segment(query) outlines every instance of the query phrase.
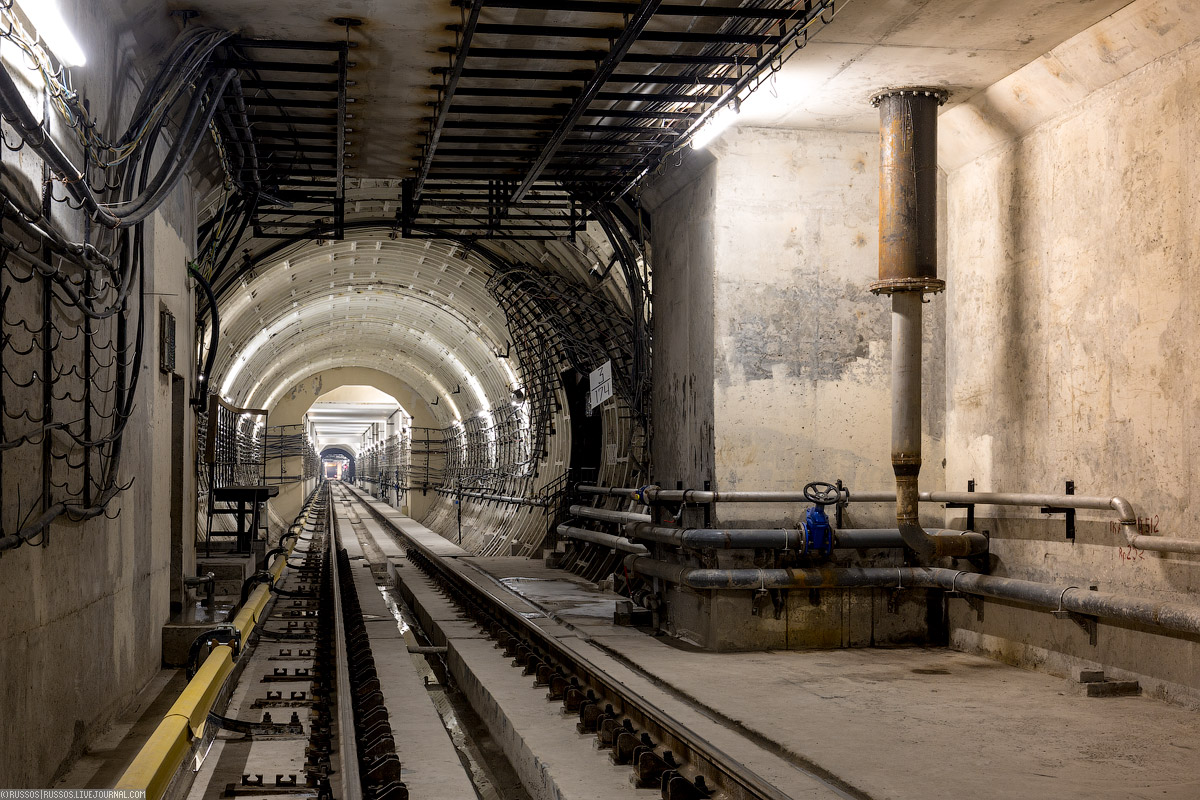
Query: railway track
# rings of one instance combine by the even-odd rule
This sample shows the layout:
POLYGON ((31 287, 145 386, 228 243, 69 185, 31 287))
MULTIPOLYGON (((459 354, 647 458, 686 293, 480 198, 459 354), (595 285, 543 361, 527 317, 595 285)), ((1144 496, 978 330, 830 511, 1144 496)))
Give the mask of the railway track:
POLYGON ((198 636, 189 657, 187 686, 118 782, 116 788, 146 792, 147 800, 236 798, 372 800, 406 800, 407 795, 362 616, 344 552, 339 544, 327 484, 310 496, 280 547, 269 552, 258 570, 245 584, 227 622, 198 636))
POLYGON ((195 784, 189 797, 200 800, 216 797, 331 798, 350 800, 404 800, 408 797, 372 653, 346 553, 340 543, 328 486, 314 508, 312 531, 292 552, 304 556, 299 563, 288 558, 287 570, 270 587, 276 599, 260 627, 241 680, 230 702, 231 716, 209 715, 225 733, 210 772, 195 784), (226 780, 226 771, 239 764, 237 780, 226 780), (287 723, 276 722, 281 716, 290 718, 287 723))
MULTIPOLYGON (((546 701, 561 705, 563 715, 573 719, 575 732, 594 736, 596 748, 614 764, 629 766, 631 784, 640 789, 656 790, 664 800, 698 800, 702 798, 729 798, 733 800, 783 800, 794 797, 648 699, 631 689, 576 647, 564 643, 535 621, 496 599, 495 586, 484 589, 426 543, 407 534, 390 519, 391 511, 340 485, 336 491, 362 515, 371 517, 406 548, 406 558, 439 587, 456 606, 486 634, 520 672, 546 691, 546 701)), ((861 794, 830 777, 807 772, 821 790, 811 796, 862 798, 861 794)))
POLYGON ((426 800, 624 797, 660 797, 666 800, 783 800, 865 796, 776 753, 766 753, 697 706, 670 699, 650 683, 633 679, 613 658, 539 613, 502 585, 470 564, 469 553, 347 486, 322 486, 288 533, 289 546, 269 552, 263 569, 244 588, 239 622, 198 642, 192 681, 163 725, 182 715, 188 721, 181 739, 151 740, 117 788, 146 790, 148 799, 344 800, 426 800), (451 642, 446 625, 461 632, 451 642))

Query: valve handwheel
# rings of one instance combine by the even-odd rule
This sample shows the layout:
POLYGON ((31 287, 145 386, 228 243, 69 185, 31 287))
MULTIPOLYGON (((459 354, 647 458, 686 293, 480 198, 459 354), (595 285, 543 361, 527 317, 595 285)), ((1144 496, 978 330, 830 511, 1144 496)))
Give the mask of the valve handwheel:
POLYGON ((818 506, 834 505, 840 500, 840 490, 833 484, 826 482, 814 481, 805 485, 804 490, 804 495, 807 500, 818 506))

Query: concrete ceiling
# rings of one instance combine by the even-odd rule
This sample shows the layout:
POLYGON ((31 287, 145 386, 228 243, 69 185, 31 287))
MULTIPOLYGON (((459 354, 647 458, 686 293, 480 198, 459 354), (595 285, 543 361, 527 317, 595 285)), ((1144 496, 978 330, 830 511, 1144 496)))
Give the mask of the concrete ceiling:
POLYGON ((776 127, 872 132, 878 129, 878 113, 869 105, 870 96, 882 88, 914 85, 943 87, 951 91, 946 110, 963 102, 1126 5, 1130 0, 871 0, 849 0, 838 13, 833 22, 788 61, 772 85, 765 86, 744 107, 740 124, 776 127))
MULTIPOLYGON (((386 227, 368 224, 347 234, 348 241, 294 246, 278 252, 266 250, 270 242, 249 242, 246 249, 262 257, 253 274, 222 297, 223 337, 214 378, 245 405, 265 402, 315 364, 377 367, 406 381, 427 399, 444 398, 433 411, 443 425, 505 402, 520 378, 497 352, 506 349, 506 319, 486 290, 487 262, 446 240, 389 240, 386 227)), ((870 94, 887 86, 929 84, 951 90, 950 108, 962 103, 1128 3, 1119 0, 848 0, 833 19, 743 106, 739 125, 867 131, 877 130, 877 114, 869 105, 870 94)), ((348 32, 331 21, 337 16, 359 17, 365 24, 351 29, 351 121, 347 221, 379 222, 393 216, 399 199, 398 179, 410 175, 435 94, 432 68, 448 66, 455 35, 446 29, 461 17, 448 1, 380 0, 375 1, 171 0, 169 9, 199 9, 201 24, 235 29, 248 36, 324 41, 341 40, 348 32)), ((590 229, 575 242, 497 240, 478 243, 506 259, 546 265, 585 282, 607 262, 611 251, 601 231, 590 229)), ((483 20, 537 26, 602 25, 603 15, 555 11, 486 8, 483 20)), ((525 48, 606 47, 604 41, 572 44, 523 36, 487 45, 525 48)), ((674 17, 654 20, 650 27, 706 31, 707 20, 674 17)), ((143 20, 157 3, 129 0, 143 20)), ((664 52, 664 44, 638 43, 642 52, 664 52)), ((610 25, 620 29, 624 20, 614 14, 610 25)), ((503 66, 520 69, 525 63, 509 60, 503 66)))
MULTIPOLYGON (((1125 0, 847 0, 833 20, 787 62, 774 83, 746 105, 740 125, 871 131, 876 122, 867 98, 885 86, 921 84, 948 87, 952 94, 948 108, 964 101, 1127 4, 1125 0)), ((351 175, 380 178, 409 176, 434 93, 432 68, 447 65, 449 56, 438 49, 455 45, 454 35, 446 26, 459 22, 459 11, 448 2, 405 0, 299 0, 287 3, 268 0, 170 0, 167 9, 199 9, 199 23, 236 29, 249 36, 328 41, 347 37, 346 31, 332 22, 335 17, 356 17, 365 23, 350 30, 352 70, 351 175)), ((546 26, 603 23, 598 15, 546 10, 485 8, 482 20, 546 26)), ((706 19, 656 18, 650 29, 668 27, 704 30, 706 19)), ((507 37, 511 40, 488 45, 546 48, 564 44, 527 37, 507 37)), ((643 42, 638 48, 648 52, 665 52, 666 46, 643 42)), ((612 26, 621 27, 622 18, 613 14, 612 26)))
POLYGON ((338 16, 361 19, 364 24, 351 30, 348 37, 355 46, 350 52, 349 80, 354 82, 347 93, 352 100, 348 151, 353 152, 350 174, 383 177, 406 176, 411 165, 408 149, 423 128, 420 118, 431 113, 424 103, 433 96, 431 67, 445 64, 446 55, 437 53, 439 47, 454 45, 454 37, 445 27, 458 21, 459 13, 446 2, 422 2, 418 0, 302 0, 291 2, 272 0, 173 0, 165 5, 171 10, 194 9, 202 12, 196 23, 236 30, 246 36, 311 41, 345 40, 348 32, 331 21, 338 16))

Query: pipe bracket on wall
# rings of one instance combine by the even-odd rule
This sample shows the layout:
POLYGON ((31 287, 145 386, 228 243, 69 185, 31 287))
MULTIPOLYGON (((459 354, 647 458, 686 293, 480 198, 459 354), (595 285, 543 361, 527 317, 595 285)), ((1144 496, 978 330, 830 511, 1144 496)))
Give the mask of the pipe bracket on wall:
MULTIPOLYGON (((975 503, 946 502, 944 508, 951 509, 966 509, 967 513, 966 518, 966 530, 975 531, 975 503)), ((974 493, 976 489, 976 483, 973 479, 967 482, 967 493, 974 493)))
POLYGON ((967 604, 975 613, 977 622, 981 622, 984 620, 985 602, 985 598, 975 595, 967 594, 956 591, 946 592, 946 598, 959 598, 965 600, 967 604))
MULTIPOLYGON (((1040 513, 1044 514, 1053 515, 1061 514, 1065 516, 1065 539, 1074 543, 1076 536, 1076 509, 1052 506, 1040 507, 1040 513)), ((1065 495, 1074 495, 1075 491, 1075 482, 1069 479, 1065 484, 1065 495)))
POLYGON ((1098 619, 1093 616, 1081 614, 1072 611, 1059 609, 1051 612, 1052 615, 1060 619, 1069 619, 1077 624, 1089 637, 1089 644, 1094 647, 1097 645, 1098 619))

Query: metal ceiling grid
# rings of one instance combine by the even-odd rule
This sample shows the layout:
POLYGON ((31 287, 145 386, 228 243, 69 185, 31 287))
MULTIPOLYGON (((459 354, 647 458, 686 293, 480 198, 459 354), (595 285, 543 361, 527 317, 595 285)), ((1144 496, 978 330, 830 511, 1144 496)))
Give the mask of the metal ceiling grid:
POLYGON ((223 63, 239 68, 249 127, 245 138, 229 143, 232 148, 243 152, 235 178, 258 192, 251 224, 254 237, 279 239, 306 238, 316 223, 330 232, 332 238, 341 239, 344 233, 344 204, 347 149, 347 78, 349 45, 345 42, 296 41, 239 37, 230 41, 230 54, 223 63))
POLYGON ((761 0, 738 5, 592 0, 451 0, 460 11, 455 47, 445 48, 448 64, 433 71, 442 79, 432 86, 437 95, 411 178, 405 183, 397 219, 405 235, 434 235, 446 231, 474 237, 571 238, 585 226, 590 204, 619 197, 692 135, 722 105, 736 101, 804 42, 834 9, 834 0, 761 0))

